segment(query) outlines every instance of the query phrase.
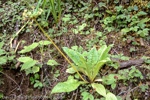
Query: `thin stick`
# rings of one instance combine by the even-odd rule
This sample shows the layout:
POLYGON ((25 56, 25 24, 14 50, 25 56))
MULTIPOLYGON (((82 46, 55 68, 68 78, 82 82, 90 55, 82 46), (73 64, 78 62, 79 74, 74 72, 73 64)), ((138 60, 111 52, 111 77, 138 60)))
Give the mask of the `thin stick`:
POLYGON ((21 27, 21 28, 16 34, 16 36, 11 38, 10 42, 10 46, 12 49, 12 42, 14 39, 21 31, 29 22, 31 20, 28 20, 25 25, 21 27))
POLYGON ((15 54, 19 46, 21 41, 20 40, 16 47, 15 52, 15 54))

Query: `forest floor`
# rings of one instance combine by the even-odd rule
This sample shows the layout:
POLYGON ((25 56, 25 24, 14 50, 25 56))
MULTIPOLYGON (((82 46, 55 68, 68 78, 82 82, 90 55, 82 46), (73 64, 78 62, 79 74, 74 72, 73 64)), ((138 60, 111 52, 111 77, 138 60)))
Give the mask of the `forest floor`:
MULTIPOLYGON (((107 77, 112 74, 118 74, 123 76, 127 78, 122 80, 118 80, 113 83, 109 84, 104 84, 105 88, 117 96, 118 100, 149 100, 150 96, 150 35, 150 2, 147 0, 145 0, 141 3, 134 1, 127 2, 123 0, 120 2, 116 2, 119 0, 113 0, 110 2, 93 0, 92 3, 84 0, 80 1, 76 1, 62 0, 62 17, 59 25, 55 24, 55 21, 52 14, 48 17, 48 20, 44 21, 40 15, 37 20, 61 51, 63 51, 62 47, 75 48, 81 49, 81 51, 88 51, 95 46, 98 50, 103 45, 109 45, 113 44, 113 47, 109 50, 109 55, 112 61, 112 62, 106 64, 101 68, 99 72, 101 77, 107 77), (143 7, 142 3, 145 4, 143 7)), ((11 42, 11 40, 19 30, 27 21, 22 21, 22 14, 24 11, 24 9, 31 9, 31 7, 36 5, 35 1, 13 0, 2 0, 0 3, 0 60, 0 98, 11 100, 9 99, 24 99, 34 100, 32 99, 41 100, 76 100, 105 100, 102 96, 98 95, 91 87, 81 86, 77 89, 71 92, 67 92, 56 94, 50 95, 53 88, 60 82, 66 81, 69 75, 66 70, 70 65, 67 61, 61 54, 52 44, 46 45, 39 45, 35 48, 28 52, 23 53, 19 53, 26 46, 31 45, 40 41, 49 41, 46 36, 42 33, 35 22, 28 24, 11 42), (36 66, 40 66, 40 70, 35 73, 31 73, 26 71, 21 71, 21 67, 24 66, 22 62, 18 61, 19 57, 25 57, 30 57, 37 61, 36 66), (48 64, 46 63, 50 60, 55 60, 59 65, 48 64), (93 96, 94 99, 90 98, 85 99, 85 92, 93 96), (8 59, 5 62, 5 57, 8 59), (2 54, 3 50, 5 53, 2 54)), ((48 12, 46 8, 44 17, 48 12)), ((86 77, 82 73, 82 76, 86 77)), ((67 56, 70 61, 71 59, 67 56)))

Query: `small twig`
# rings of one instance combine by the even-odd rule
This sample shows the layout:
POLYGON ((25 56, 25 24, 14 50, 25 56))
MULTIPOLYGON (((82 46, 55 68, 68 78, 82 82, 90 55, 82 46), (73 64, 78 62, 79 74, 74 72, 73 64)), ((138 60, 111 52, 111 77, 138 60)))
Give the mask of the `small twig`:
MULTIPOLYGON (((16 48, 16 44, 17 44, 18 37, 15 37, 13 45, 13 48, 16 48)), ((16 32, 20 31, 19 30, 18 23, 18 19, 16 22, 16 32)))
POLYGON ((21 42, 20 40, 16 47, 15 52, 15 54, 21 42))
POLYGON ((23 77, 21 82, 20 85, 21 86, 23 82, 24 78, 24 76, 21 71, 22 77, 23 77))
POLYGON ((127 91, 123 91, 116 96, 118 96, 122 94, 122 93, 126 93, 126 94, 130 92, 132 92, 136 89, 140 87, 141 86, 137 86, 132 89, 129 88, 127 91))
POLYGON ((118 56, 118 52, 114 49, 113 50, 118 56))
POLYGON ((73 100, 77 100, 78 89, 75 91, 77 91, 75 97, 75 99, 73 100))
POLYGON ((40 76, 42 84, 43 82, 43 70, 42 68, 40 76))
POLYGON ((130 90, 130 86, 129 88, 127 91, 123 91, 118 94, 117 96, 118 96, 124 93, 128 93, 129 89, 130 90))
POLYGON ((138 60, 132 60, 125 62, 123 62, 119 64, 121 66, 118 68, 126 68, 132 66, 139 66, 143 64, 146 60, 147 59, 140 59, 138 60))
POLYGON ((127 93, 127 91, 123 91, 121 92, 116 96, 119 96, 124 93, 127 93))
POLYGON ((137 86, 132 89, 127 91, 127 93, 131 92, 140 87, 141 86, 137 86))
POLYGON ((21 27, 21 28, 16 34, 16 36, 11 38, 10 43, 10 48, 12 48, 12 42, 14 39, 22 30, 29 22, 31 20, 28 20, 25 25, 21 27))
POLYGON ((110 67, 103 75, 105 76, 109 71, 110 70, 114 67, 110 67))
POLYGON ((10 94, 18 88, 16 87, 10 92, 8 93, 10 94))
POLYGON ((30 52, 32 58, 33 58, 33 54, 30 52))

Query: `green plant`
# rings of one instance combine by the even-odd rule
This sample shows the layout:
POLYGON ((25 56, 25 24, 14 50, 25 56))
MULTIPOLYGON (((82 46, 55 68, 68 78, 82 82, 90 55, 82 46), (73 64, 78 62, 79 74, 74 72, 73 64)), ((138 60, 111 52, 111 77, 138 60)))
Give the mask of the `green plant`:
POLYGON ((22 62, 23 63, 24 63, 21 68, 21 72, 23 69, 26 73, 26 75, 30 74, 31 73, 35 73, 39 72, 40 68, 40 66, 35 66, 35 65, 38 61, 31 59, 33 58, 27 57, 21 57, 17 59, 19 60, 18 61, 22 62))
POLYGON ((65 14, 63 18, 62 17, 62 21, 66 24, 69 20, 70 22, 71 16, 70 14, 65 14))
POLYGON ((131 70, 127 69, 118 71, 120 72, 118 73, 125 78, 122 80, 124 80, 124 84, 126 84, 125 81, 129 80, 135 82, 139 81, 136 79, 138 78, 143 79, 143 76, 140 70, 135 68, 135 66, 131 66, 131 70))
POLYGON ((149 85, 147 84, 142 84, 140 87, 142 92, 145 92, 148 88, 149 90, 149 85))
POLYGON ((55 73, 53 72, 55 68, 54 66, 57 65, 55 66, 60 65, 54 60, 50 60, 47 62, 47 66, 48 65, 52 66, 52 71, 54 75, 54 78, 58 78, 56 77, 60 76, 60 74, 59 70, 56 70, 55 73))
POLYGON ((40 78, 39 74, 34 74, 34 77, 30 77, 31 84, 34 84, 34 88, 37 88, 38 87, 39 89, 44 86, 43 85, 38 79, 40 79, 40 78))
POLYGON ((40 5, 42 4, 42 10, 44 11, 41 13, 41 17, 37 19, 40 20, 41 22, 40 24, 42 25, 43 27, 47 27, 48 26, 48 23, 47 21, 51 11, 50 9, 46 9, 49 8, 49 5, 47 5, 48 3, 47 3, 47 0, 43 0, 43 4, 42 4, 42 0, 38 0, 38 3, 36 7, 35 13, 40 8, 40 5), (47 7, 48 6, 48 7, 47 7))
MULTIPOLYGON (((0 27, 8 25, 8 24, 12 26, 11 27, 7 27, 7 30, 5 31, 10 32, 10 31, 13 32, 13 31, 16 32, 12 29, 14 29, 16 21, 19 20, 21 20, 21 15, 17 13, 23 10, 24 8, 25 10, 25 6, 23 5, 25 5, 24 0, 20 0, 20 2, 16 2, 8 1, 2 5, 2 7, 0 9, 0 14, 2 14, 2 16, 0 18, 2 23, 0 23, 0 27)), ((22 22, 19 22, 19 26, 21 23, 22 22)))
POLYGON ((4 97, 3 93, 0 93, 0 98, 2 99, 4 97))
POLYGON ((83 96, 82 100, 94 100, 94 99, 93 95, 87 92, 82 92, 81 95, 83 96))
POLYGON ((49 60, 47 63, 47 65, 53 66, 56 65, 60 65, 54 60, 49 60))
MULTIPOLYGON (((49 0, 49 6, 50 4, 49 8, 50 10, 48 12, 46 20, 47 20, 50 13, 50 11, 51 11, 56 23, 60 23, 59 22, 61 18, 61 0, 57 0, 55 5, 55 0, 49 0)), ((44 0, 43 3, 42 9, 44 9, 47 2, 45 1, 47 0, 44 0)), ((39 3, 41 3, 41 0, 39 0, 39 3)), ((39 8, 38 4, 37 7, 39 8)))
POLYGON ((49 0, 50 4, 52 7, 52 13, 54 17, 56 22, 59 22, 61 17, 61 0, 57 0, 57 10, 55 7, 54 0, 49 0), (57 13, 56 15, 56 11, 58 11, 58 18, 56 20, 57 13))
MULTIPOLYGON (((19 57, 21 58, 17 58, 19 59, 17 60, 23 63, 24 63, 21 68, 22 71, 23 69, 26 73, 26 75, 30 74, 31 73, 35 73, 39 72, 39 71, 41 67, 40 63, 39 65, 38 62, 38 61, 33 59, 30 57, 19 57)), ((48 41, 40 41, 38 42, 32 43, 32 44, 28 46, 24 46, 24 49, 19 52, 20 53, 26 53, 31 51, 37 47, 39 46, 39 47, 50 44, 52 43, 48 41)), ((57 62, 52 61, 54 60, 49 60, 48 63, 50 65, 54 64, 52 63, 57 64, 57 62)), ((41 56, 43 51, 44 50, 41 50, 41 56)))
POLYGON ((136 51, 136 49, 134 48, 130 48, 130 52, 136 51))
POLYGON ((111 85, 111 88, 114 89, 115 89, 116 85, 117 85, 117 81, 125 79, 125 76, 122 76, 118 74, 109 74, 108 76, 104 76, 102 77, 103 81, 103 83, 107 85, 111 85))
POLYGON ((116 58, 121 60, 125 60, 129 61, 130 57, 125 56, 121 53, 117 55, 111 55, 111 57, 116 58))
POLYGON ((4 42, 0 42, 0 65, 4 65, 5 64, 9 61, 14 61, 12 60, 16 57, 15 56, 14 54, 13 56, 14 52, 7 52, 3 49, 1 48, 4 46, 4 42))
POLYGON ((77 29, 72 29, 73 33, 78 34, 78 33, 83 34, 84 34, 82 30, 88 25, 85 23, 81 24, 83 25, 77 26, 77 29))
POLYGON ((4 44, 4 42, 0 42, 0 62, 1 60, 0 65, 1 65, 6 63, 7 61, 7 57, 5 56, 1 56, 4 55, 6 53, 4 49, 2 49, 2 48, 4 44))
POLYGON ((40 42, 35 42, 28 46, 24 46, 24 47, 25 48, 18 52, 21 53, 26 53, 31 51, 37 47, 40 46, 41 47, 42 46, 51 44, 51 42, 49 41, 38 41, 40 42))
MULTIPOLYGON (((71 58, 74 63, 75 66, 78 71, 81 72, 89 78, 90 82, 84 81, 79 81, 75 79, 74 78, 73 76, 69 76, 67 81, 65 82, 61 82, 56 85, 53 89, 51 93, 51 94, 55 93, 68 92, 72 91, 78 88, 79 85, 90 83, 92 85, 93 89, 97 91, 98 93, 106 98, 106 100, 111 100, 109 99, 116 100, 117 100, 116 96, 113 94, 109 92, 110 93, 106 93, 106 89, 105 88, 102 84, 98 83, 94 83, 97 81, 102 81, 102 79, 96 78, 96 77, 98 73, 100 68, 108 61, 110 61, 110 59, 107 55, 111 47, 111 45, 107 47, 108 46, 104 45, 97 51, 95 47, 90 50, 86 55, 70 49, 66 47, 63 47, 63 49, 67 55, 71 58)), ((72 74, 76 72, 73 68, 70 68, 65 71, 72 74)))
POLYGON ((137 9, 136 6, 133 8, 129 6, 128 9, 124 9, 123 6, 116 6, 114 12, 107 10, 105 11, 111 15, 104 18, 104 19, 99 22, 104 23, 103 28, 109 32, 114 31, 121 31, 122 33, 122 34, 126 35, 128 33, 136 34, 136 36, 139 36, 144 37, 148 35, 149 29, 147 25, 146 24, 150 19, 150 18, 146 18, 148 17, 142 19, 141 21, 140 17, 142 16, 146 16, 147 14, 146 12, 142 11, 140 11, 136 14, 131 14, 134 12, 132 11, 137 9))

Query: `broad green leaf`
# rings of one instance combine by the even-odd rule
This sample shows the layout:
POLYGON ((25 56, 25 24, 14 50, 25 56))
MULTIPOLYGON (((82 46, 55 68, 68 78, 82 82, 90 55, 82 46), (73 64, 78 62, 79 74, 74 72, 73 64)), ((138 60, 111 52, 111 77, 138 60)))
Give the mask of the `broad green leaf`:
POLYGON ((29 68, 30 68, 36 64, 36 61, 35 60, 31 60, 26 62, 22 65, 21 70, 25 70, 29 68))
POLYGON ((149 21, 150 19, 150 18, 143 18, 145 19, 141 19, 140 22, 141 23, 145 23, 149 21))
POLYGON ((0 42, 0 49, 3 47, 4 43, 5 42, 0 42))
POLYGON ((87 92, 82 92, 81 95, 83 96, 82 100, 94 100, 94 99, 93 95, 87 92))
POLYGON ((80 78, 79 74, 76 73, 74 76, 77 80, 78 79, 80 78))
POLYGON ((40 41, 39 44, 42 45, 48 45, 52 43, 49 41, 40 41))
POLYGON ((0 65, 5 64, 6 64, 7 60, 7 57, 6 56, 2 56, 1 58, 0 56, 0 65))
POLYGON ((70 49, 66 47, 63 47, 64 52, 69 56, 74 63, 78 66, 86 68, 86 61, 84 57, 79 53, 70 49))
POLYGON ((52 65, 50 66, 59 65, 55 60, 49 60, 47 63, 47 65, 52 65))
POLYGON ((77 34, 78 33, 80 32, 76 29, 72 29, 73 33, 77 34))
POLYGON ((56 85, 53 89, 51 93, 51 94, 56 93, 69 92, 70 92, 78 88, 78 86, 85 83, 85 82, 80 81, 76 80, 71 76, 69 76, 67 81, 65 82, 61 82, 56 85))
POLYGON ((35 79, 40 79, 40 75, 36 73, 35 76, 34 74, 35 79))
POLYGON ((24 49, 19 52, 20 53, 24 53, 29 52, 35 48, 40 44, 38 43, 34 43, 28 46, 24 46, 24 49))
MULTIPOLYGON (((81 67, 76 67, 75 65, 75 67, 78 71, 83 73, 84 74, 88 76, 88 72, 87 74, 86 70, 81 67)), ((69 68, 65 71, 68 73, 72 74, 76 73, 76 72, 73 67, 69 68)))
POLYGON ((98 7, 94 7, 93 10, 94 11, 98 11, 99 10, 98 7))
POLYGON ((97 92, 101 95, 105 97, 106 97, 106 91, 105 87, 101 84, 96 83, 92 83, 92 86, 94 90, 95 88, 97 92))
POLYGON ((115 76, 119 77, 118 74, 109 74, 109 75, 105 77, 104 75, 103 80, 103 82, 108 85, 110 85, 116 82, 117 80, 113 77, 115 76))
POLYGON ((4 94, 2 93, 0 93, 0 98, 1 100, 4 96, 4 94))
POLYGON ((99 59, 99 60, 103 60, 106 59, 107 56, 110 49, 112 45, 109 45, 108 47, 105 45, 103 46, 98 50, 98 54, 100 54, 99 59))
POLYGON ((100 69, 108 60, 107 59, 105 60, 99 61, 96 66, 93 67, 93 70, 92 81, 94 80, 100 69))
POLYGON ((78 50, 78 46, 73 46, 70 48, 77 51, 78 50))
POLYGON ((145 61, 145 63, 150 64, 150 60, 146 60, 148 61, 145 61))
POLYGON ((114 94, 109 92, 108 94, 107 92, 106 99, 107 100, 117 100, 117 98, 114 94))
POLYGON ((87 56, 88 54, 87 50, 86 52, 85 50, 82 54, 83 56, 87 56))
POLYGON ((26 75, 33 73, 32 68, 29 68, 25 70, 26 75))
POLYGON ((63 17, 62 20, 63 21, 66 23, 66 22, 70 21, 70 17, 63 17))
POLYGON ((140 16, 147 15, 147 13, 143 11, 140 11, 140 13, 139 11, 137 15, 140 16))
POLYGON ((86 23, 83 24, 78 27, 79 32, 80 31, 82 30, 88 25, 86 23))
POLYGON ((17 56, 13 55, 15 56, 10 56, 7 58, 10 62, 12 60, 17 56))
POLYGON ((139 27, 137 26, 133 27, 131 27, 130 30, 137 32, 137 31, 139 27))
POLYGON ((107 8, 106 3, 99 2, 101 3, 98 4, 100 8, 105 7, 107 8))
POLYGON ((83 47, 80 46, 78 49, 79 52, 82 52, 83 51, 83 47))
POLYGON ((107 10, 105 11, 109 14, 113 14, 113 12, 109 10, 107 10))
POLYGON ((104 75, 103 78, 103 82, 108 85, 110 85, 114 83, 118 80, 123 79, 125 79, 125 77, 118 74, 109 74, 109 75, 105 77, 104 75), (115 77, 116 77, 116 78, 115 79, 115 77))
POLYGON ((39 87, 40 89, 43 85, 40 81, 36 80, 35 81, 34 88, 39 87))
POLYGON ((5 50, 1 49, 0 50, 0 55, 1 55, 5 54, 5 50))
POLYGON ((130 31, 130 28, 125 28, 120 31, 126 33, 130 31))
POLYGON ((69 68, 65 71, 68 73, 73 74, 77 72, 73 69, 75 68, 70 67, 72 68, 69 68))
POLYGON ((93 66, 94 65, 97 63, 98 59, 98 53, 95 47, 93 48, 92 48, 88 54, 87 59, 87 66, 91 67, 90 68, 90 70, 93 66))
POLYGON ((93 48, 88 52, 87 59, 87 69, 86 70, 88 74, 89 79, 91 80, 92 78, 93 70, 93 66, 97 63, 99 56, 98 58, 98 53, 95 47, 93 48))
POLYGON ((33 66, 32 70, 33 72, 34 73, 39 72, 40 68, 37 66, 33 66))
POLYGON ((112 83, 114 84, 111 84, 111 88, 114 89, 116 88, 116 83, 112 83))
POLYGON ((28 61, 32 61, 33 59, 29 57, 22 57, 18 58, 18 61, 23 62, 24 62, 24 63, 28 61))

